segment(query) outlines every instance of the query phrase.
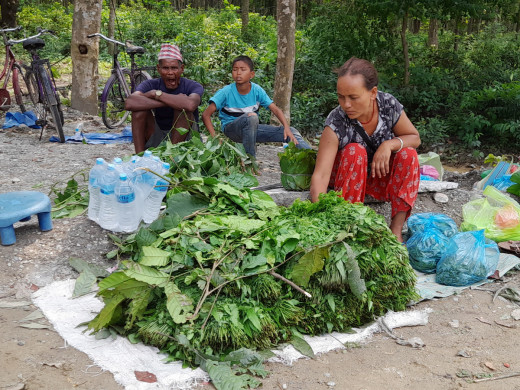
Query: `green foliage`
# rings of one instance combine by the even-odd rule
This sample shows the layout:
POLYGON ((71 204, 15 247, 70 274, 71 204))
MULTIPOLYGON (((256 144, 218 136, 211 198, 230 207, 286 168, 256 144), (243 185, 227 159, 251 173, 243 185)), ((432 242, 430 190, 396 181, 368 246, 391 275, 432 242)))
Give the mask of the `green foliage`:
POLYGON ((245 188, 240 189, 211 177, 201 178, 190 177, 178 185, 183 190, 170 197, 164 220, 170 215, 179 212, 178 224, 164 228, 164 223, 153 224, 122 240, 118 239, 119 257, 129 259, 122 262, 120 269, 99 282, 99 295, 106 305, 87 327, 95 332, 112 327, 133 340, 149 343, 190 365, 199 365, 208 371, 217 388, 243 388, 256 383, 251 375, 265 375, 260 358, 249 350, 264 350, 284 342, 290 342, 303 353, 312 355, 312 351, 301 335, 345 330, 353 326, 358 326, 389 310, 404 310, 408 303, 417 298, 414 285, 416 276, 408 263, 407 253, 387 227, 383 217, 361 204, 350 204, 335 193, 323 194, 317 203, 297 201, 289 209, 280 208, 265 194, 245 188), (181 204, 201 205, 188 211, 178 210, 181 204), (311 299, 301 293, 301 287, 311 293, 311 299), (291 280, 298 288, 284 282, 283 278, 291 280))
POLYGON ((283 187, 288 190, 298 190, 296 191, 309 190, 311 178, 315 166, 317 152, 312 149, 298 149, 294 143, 290 142, 283 152, 278 153, 282 173, 281 180, 283 187))
MULTIPOLYGON (((72 35, 71 27, 72 25, 73 9, 73 5, 64 6, 60 3, 56 2, 41 4, 25 4, 19 11, 17 15, 18 24, 23 27, 24 36, 28 36, 36 34, 38 28, 52 30, 57 39, 45 34, 42 38, 45 42, 45 47, 41 52, 42 58, 50 58, 51 60, 58 60, 65 56, 70 56, 70 43, 72 35)), ((21 46, 19 51, 26 55, 21 46)))

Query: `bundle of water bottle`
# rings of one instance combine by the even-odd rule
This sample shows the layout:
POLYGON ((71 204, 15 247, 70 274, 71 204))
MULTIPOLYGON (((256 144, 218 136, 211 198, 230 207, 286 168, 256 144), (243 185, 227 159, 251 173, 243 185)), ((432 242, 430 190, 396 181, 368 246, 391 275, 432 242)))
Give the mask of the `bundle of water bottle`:
POLYGON ((168 189, 168 183, 163 177, 169 173, 170 165, 162 161, 147 150, 142 157, 134 156, 128 162, 123 162, 121 158, 115 158, 110 164, 101 158, 97 158, 95 164, 91 169, 89 175, 89 195, 88 218, 98 223, 102 228, 116 232, 133 232, 137 230, 141 221, 148 223, 153 222, 159 215, 162 202, 168 189))

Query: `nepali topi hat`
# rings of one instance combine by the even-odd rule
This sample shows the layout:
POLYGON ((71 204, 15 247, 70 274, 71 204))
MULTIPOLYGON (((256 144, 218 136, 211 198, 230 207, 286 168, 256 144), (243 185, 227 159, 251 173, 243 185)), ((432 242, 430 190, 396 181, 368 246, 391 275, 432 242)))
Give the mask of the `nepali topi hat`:
POLYGON ((181 53, 179 47, 175 45, 167 43, 161 44, 161 48, 158 56, 158 60, 165 59, 175 59, 179 61, 183 62, 183 58, 181 53))

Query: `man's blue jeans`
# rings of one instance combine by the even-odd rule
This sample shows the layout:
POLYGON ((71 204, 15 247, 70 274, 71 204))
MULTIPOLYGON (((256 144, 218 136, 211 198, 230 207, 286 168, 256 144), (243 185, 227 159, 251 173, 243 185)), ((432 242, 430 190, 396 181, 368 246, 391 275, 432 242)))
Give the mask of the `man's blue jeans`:
MULTIPOLYGON (((256 158, 256 143, 279 142, 289 142, 289 139, 284 140, 283 126, 276 126, 261 124, 260 125, 258 115, 253 115, 243 114, 232 122, 228 124, 224 127, 224 134, 233 141, 242 143, 247 153, 256 158)), ((291 126, 291 130, 298 142, 297 148, 302 149, 311 149, 310 145, 305 141, 299 132, 291 126)))

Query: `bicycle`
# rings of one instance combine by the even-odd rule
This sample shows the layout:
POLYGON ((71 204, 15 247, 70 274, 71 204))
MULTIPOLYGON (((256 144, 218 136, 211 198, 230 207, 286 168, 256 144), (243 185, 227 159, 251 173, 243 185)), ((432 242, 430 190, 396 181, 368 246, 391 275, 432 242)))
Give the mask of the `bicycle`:
POLYGON ((135 61, 135 55, 141 55, 145 53, 144 47, 130 45, 107 37, 100 33, 93 33, 86 37, 91 38, 98 36, 107 41, 115 44, 116 46, 113 57, 113 64, 110 76, 106 83, 101 96, 101 110, 103 122, 107 128, 113 129, 124 123, 128 117, 129 111, 125 111, 125 100, 135 89, 142 81, 153 79, 146 70, 155 69, 152 67, 139 67, 135 61), (121 66, 118 59, 119 52, 117 46, 124 46, 126 52, 130 57, 131 64, 130 69, 121 66))
MULTIPOLYGON (((1 101, 7 102, 11 99, 5 99, 8 94, 6 88, 10 71, 13 70, 13 88, 16 100, 22 112, 28 111, 25 106, 24 96, 28 96, 34 108, 37 119, 34 123, 42 128, 41 135, 51 121, 58 133, 60 142, 65 143, 65 138, 63 127, 64 122, 60 99, 57 93, 56 84, 52 74, 49 60, 40 58, 38 52, 45 46, 45 42, 39 37, 46 33, 50 33, 50 30, 39 29, 38 33, 30 37, 18 40, 7 40, 6 33, 20 30, 20 26, 16 28, 6 29, 0 30, 3 36, 6 49, 6 63, 4 64, 5 76, 4 85, 2 89, 0 97, 1 101), (32 60, 30 66, 25 65, 17 62, 10 46, 22 43, 25 50, 29 51, 32 60), (19 78, 21 74, 27 93, 25 95, 20 87, 19 78), (47 120, 47 114, 50 114, 50 121, 47 120)), ((0 78, 4 76, 4 72, 1 73, 0 78)))
POLYGON ((23 68, 28 69, 22 63, 17 60, 11 48, 12 44, 7 38, 7 33, 14 32, 21 30, 21 27, 0 29, 0 32, 3 37, 5 49, 5 58, 3 70, 0 74, 0 82, 2 82, 2 86, 0 89, 0 110, 7 111, 11 108, 11 96, 7 88, 9 81, 12 81, 12 86, 16 103, 20 108, 21 112, 26 112, 25 103, 26 98, 29 97, 29 92, 23 68), (19 82, 21 77, 23 84, 19 82), (22 90, 23 87, 25 91, 22 90))

